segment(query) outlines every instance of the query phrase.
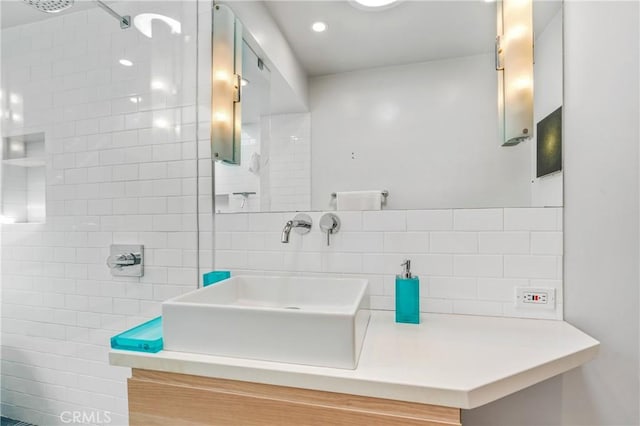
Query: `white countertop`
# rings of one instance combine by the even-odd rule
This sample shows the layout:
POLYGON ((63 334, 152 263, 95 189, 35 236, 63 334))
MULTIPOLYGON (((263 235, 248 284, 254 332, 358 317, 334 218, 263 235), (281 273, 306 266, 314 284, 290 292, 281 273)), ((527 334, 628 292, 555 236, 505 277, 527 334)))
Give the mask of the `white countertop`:
POLYGON ((373 311, 358 366, 355 370, 348 370, 166 351, 155 354, 115 350, 110 351, 110 364, 119 366, 320 390, 470 409, 486 404, 576 367, 594 358, 599 348, 599 342, 567 323, 562 321, 433 314, 423 314, 421 325, 395 324, 393 311, 373 311))

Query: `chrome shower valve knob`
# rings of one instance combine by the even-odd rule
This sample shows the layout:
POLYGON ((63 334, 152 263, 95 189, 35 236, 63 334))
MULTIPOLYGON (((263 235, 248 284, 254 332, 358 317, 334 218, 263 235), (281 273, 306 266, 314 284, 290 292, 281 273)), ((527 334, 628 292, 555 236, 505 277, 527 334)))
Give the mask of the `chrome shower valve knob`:
POLYGON ((124 254, 112 255, 107 258, 107 266, 112 269, 115 268, 121 268, 125 266, 129 266, 139 264, 141 263, 141 253, 126 253, 124 254))
POLYGON ((327 246, 331 245, 330 244, 330 239, 331 235, 337 233, 340 228, 340 221, 337 215, 330 213, 326 213, 321 217, 319 225, 322 231, 327 233, 327 246))

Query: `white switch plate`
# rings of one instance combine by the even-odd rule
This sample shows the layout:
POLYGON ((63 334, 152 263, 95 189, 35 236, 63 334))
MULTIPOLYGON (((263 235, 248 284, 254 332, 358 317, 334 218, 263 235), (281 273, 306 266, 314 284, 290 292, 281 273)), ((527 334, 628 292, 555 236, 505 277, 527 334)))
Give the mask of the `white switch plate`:
POLYGON ((516 289, 516 304, 517 308, 543 310, 551 310, 555 309, 555 288, 542 288, 520 287, 516 289))

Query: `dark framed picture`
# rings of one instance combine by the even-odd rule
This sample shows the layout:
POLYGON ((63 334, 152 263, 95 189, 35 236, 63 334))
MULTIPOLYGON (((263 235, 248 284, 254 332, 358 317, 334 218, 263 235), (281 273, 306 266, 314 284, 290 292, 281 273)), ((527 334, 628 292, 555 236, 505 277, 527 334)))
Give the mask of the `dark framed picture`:
POLYGON ((543 176, 562 170, 562 107, 560 107, 536 124, 537 146, 537 177, 543 176))

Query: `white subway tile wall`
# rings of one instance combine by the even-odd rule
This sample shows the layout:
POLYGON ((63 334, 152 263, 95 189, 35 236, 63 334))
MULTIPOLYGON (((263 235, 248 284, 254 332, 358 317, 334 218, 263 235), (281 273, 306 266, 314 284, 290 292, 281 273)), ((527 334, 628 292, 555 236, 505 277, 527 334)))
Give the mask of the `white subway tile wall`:
POLYGON ((311 206, 311 122, 309 113, 298 113, 296 114, 276 114, 269 117, 270 124, 267 156, 269 165, 267 171, 269 176, 260 183, 266 194, 263 210, 280 211, 309 210, 311 206))
MULTIPOLYGON (((201 53, 209 49, 210 4, 206 2, 160 2, 122 1, 113 6, 120 13, 133 16, 144 11, 168 15, 182 22, 182 34, 173 34, 161 25, 154 26, 153 38, 147 38, 135 29, 121 30, 117 21, 99 8, 83 9, 29 24, 2 29, 2 107, 14 114, 2 119, 2 137, 44 132, 46 149, 46 223, 2 225, 2 395, 1 415, 39 425, 63 424, 59 414, 64 411, 110 411, 112 424, 127 425, 126 379, 130 370, 108 365, 109 337, 159 314, 161 301, 196 288, 199 273, 212 268, 211 169, 206 114, 199 125, 196 121, 196 17, 201 14, 201 53), (112 277, 104 263, 112 243, 145 244, 145 275, 141 278, 112 277), (201 216, 201 271, 197 268, 198 252, 197 201, 201 216), (134 66, 125 68, 117 62, 123 57, 132 61, 134 66), (200 192, 196 191, 197 166, 201 166, 200 192)), ((209 102, 204 94, 199 94, 202 104, 209 102)), ((201 65, 206 74, 208 64, 201 65)))
POLYGON ((319 212, 308 212, 314 221, 311 233, 302 236, 292 232, 289 245, 280 243, 280 233, 286 221, 294 216, 296 212, 217 215, 215 225, 216 269, 230 269, 235 273, 264 274, 345 275, 369 278, 370 284, 371 308, 387 310, 394 310, 394 290, 395 276, 401 269, 400 263, 406 258, 411 259, 413 272, 421 278, 421 311, 427 312, 557 319, 562 319, 562 208, 497 208, 493 209, 460 209, 364 212, 335 212, 342 221, 341 230, 331 237, 331 246, 326 246, 326 236, 318 229, 319 212), (556 289, 556 307, 551 310, 529 310, 515 307, 515 291, 516 287, 545 287, 556 289))

